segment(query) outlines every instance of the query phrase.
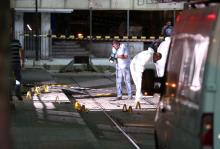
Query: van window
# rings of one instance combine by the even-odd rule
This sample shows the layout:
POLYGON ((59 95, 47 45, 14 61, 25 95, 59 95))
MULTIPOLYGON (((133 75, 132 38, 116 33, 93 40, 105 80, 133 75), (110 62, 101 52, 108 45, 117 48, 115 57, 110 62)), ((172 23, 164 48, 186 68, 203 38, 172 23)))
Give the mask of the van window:
POLYGON ((167 80, 167 89, 166 93, 168 93, 170 97, 171 95, 172 97, 176 93, 177 100, 189 100, 193 102, 198 104, 199 103, 199 99, 198 95, 201 90, 203 78, 205 63, 207 55, 208 48, 209 42, 209 36, 205 37, 200 34, 178 34, 174 39, 173 45, 172 46, 176 48, 170 54, 170 60, 171 60, 167 68, 168 75, 167 80))

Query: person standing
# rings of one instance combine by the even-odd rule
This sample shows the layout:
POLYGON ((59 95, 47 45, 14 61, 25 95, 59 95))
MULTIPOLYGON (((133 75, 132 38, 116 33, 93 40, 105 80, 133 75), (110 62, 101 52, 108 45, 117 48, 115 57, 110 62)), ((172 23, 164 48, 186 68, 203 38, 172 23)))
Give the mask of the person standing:
MULTIPOLYGON (((11 82, 11 88, 12 86, 12 81, 15 81, 15 94, 18 99, 19 100, 23 100, 21 96, 21 68, 25 67, 24 66, 24 51, 21 46, 20 41, 15 39, 12 39, 10 43, 10 56, 11 74, 11 78, 13 75, 15 79, 12 79, 11 82)), ((12 97, 12 93, 11 93, 10 97, 11 99, 12 97)))
POLYGON ((136 89, 135 101, 136 103, 140 101, 142 99, 143 95, 141 91, 142 85, 142 76, 145 69, 146 68, 152 67, 156 65, 153 64, 161 58, 161 54, 159 53, 154 52, 154 50, 150 47, 149 46, 148 50, 143 51, 139 53, 133 58, 131 62, 130 67, 132 78, 134 82, 136 89))
POLYGON ((157 53, 158 52, 162 54, 162 58, 158 61, 157 61, 156 65, 158 77, 163 77, 164 75, 165 67, 168 54, 171 41, 171 37, 173 30, 173 29, 168 26, 166 26, 168 27, 163 29, 164 41, 162 41, 157 49, 157 53))
POLYGON ((167 24, 162 27, 162 32, 161 32, 163 36, 166 36, 167 34, 171 34, 173 30, 173 26, 171 25, 171 21, 169 21, 166 23, 167 24))
POLYGON ((129 69, 130 63, 130 58, 127 46, 125 44, 121 43, 117 42, 119 41, 114 40, 112 43, 112 52, 116 60, 116 83, 117 95, 116 100, 121 100, 122 98, 122 80, 124 79, 125 84, 126 86, 128 97, 128 99, 132 99, 131 79, 130 74, 130 67, 129 69))

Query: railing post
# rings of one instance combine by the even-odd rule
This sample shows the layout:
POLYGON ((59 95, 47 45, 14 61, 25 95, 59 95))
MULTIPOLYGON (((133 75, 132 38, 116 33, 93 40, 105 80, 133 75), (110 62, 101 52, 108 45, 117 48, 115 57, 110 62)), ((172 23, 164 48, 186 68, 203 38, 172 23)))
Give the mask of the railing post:
POLYGON ((52 59, 52 33, 51 28, 48 32, 48 36, 47 37, 49 40, 48 49, 49 47, 49 59, 52 59))
POLYGON ((35 36, 36 34, 35 39, 35 55, 36 53, 35 58, 37 62, 39 59, 39 51, 38 46, 39 48, 38 43, 39 45, 38 40, 39 42, 38 37, 39 32, 38 29, 39 28, 38 21, 38 0, 35 0, 35 15, 36 19, 35 17, 36 21, 36 27, 35 34, 36 32, 35 36))

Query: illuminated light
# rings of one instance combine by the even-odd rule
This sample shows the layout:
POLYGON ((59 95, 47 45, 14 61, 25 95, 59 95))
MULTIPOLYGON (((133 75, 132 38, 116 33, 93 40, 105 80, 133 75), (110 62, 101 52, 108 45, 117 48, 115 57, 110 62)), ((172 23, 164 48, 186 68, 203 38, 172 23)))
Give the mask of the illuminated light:
POLYGON ((212 125, 210 124, 206 124, 205 127, 206 130, 210 130, 212 127, 212 125))
POLYGON ((137 36, 132 36, 132 39, 137 39, 137 36))
POLYGON ((207 15, 207 19, 210 20, 215 20, 216 18, 216 14, 212 13, 211 13, 207 15))
POLYGON ((105 39, 110 39, 110 36, 105 36, 105 39))
POLYGON ((61 39, 65 39, 67 37, 65 35, 61 35, 60 37, 61 39))
POLYGON ((50 36, 53 38, 57 38, 57 36, 55 35, 50 36))
POLYGON ((30 31, 32 31, 32 29, 30 25, 28 23, 27 26, 30 31))
POLYGON ((174 97, 176 95, 172 93, 171 96, 172 97, 174 97))
POLYGON ((170 84, 167 82, 164 84, 167 86, 170 84))
POLYGON ((82 33, 78 33, 77 37, 78 35, 78 38, 83 38, 83 34, 82 33))
POLYGON ((218 134, 218 138, 220 141, 220 134, 218 134))
POLYGON ((160 41, 161 40, 164 40, 164 37, 163 36, 159 36, 160 41))
POLYGON ((70 35, 69 37, 70 39, 74 39, 76 37, 74 35, 70 35))
POLYGON ((176 84, 174 83, 172 84, 171 85, 172 88, 176 88, 176 84))
POLYGON ((20 85, 20 81, 16 80, 16 85, 20 85))
POLYGON ((147 96, 149 94, 146 92, 144 92, 144 95, 147 96))
POLYGON ((101 39, 101 36, 96 36, 97 39, 101 39))
POLYGON ((176 18, 176 22, 179 22, 180 20, 180 16, 179 14, 176 18))
POLYGON ((80 33, 78 33, 78 37, 81 36, 83 35, 80 33))

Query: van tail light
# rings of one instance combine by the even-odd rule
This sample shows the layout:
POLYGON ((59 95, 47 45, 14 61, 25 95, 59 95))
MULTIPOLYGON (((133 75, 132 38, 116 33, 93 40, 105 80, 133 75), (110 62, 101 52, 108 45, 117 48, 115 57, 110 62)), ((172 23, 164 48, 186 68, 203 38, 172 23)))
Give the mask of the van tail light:
POLYGON ((216 14, 215 13, 211 13, 207 15, 207 19, 211 21, 216 20, 216 14))
POLYGON ((202 116, 201 127, 201 144, 203 149, 212 149, 213 145, 213 114, 205 114, 202 116))

